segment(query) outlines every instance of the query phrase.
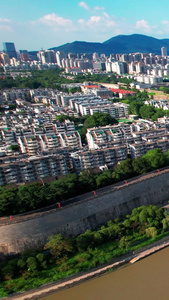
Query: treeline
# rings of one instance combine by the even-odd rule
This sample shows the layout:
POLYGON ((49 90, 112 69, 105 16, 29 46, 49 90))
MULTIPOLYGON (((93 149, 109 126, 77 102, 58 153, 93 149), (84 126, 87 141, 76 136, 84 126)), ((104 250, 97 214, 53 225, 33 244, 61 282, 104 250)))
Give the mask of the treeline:
POLYGON ((17 188, 4 186, 0 187, 0 216, 2 217, 25 212, 32 210, 41 208, 58 202, 60 203, 67 199, 114 183, 142 174, 144 174, 150 171, 169 165, 169 150, 163 154, 161 150, 155 149, 147 152, 143 157, 135 159, 128 159, 120 162, 114 169, 96 173, 91 169, 85 169, 78 175, 74 173, 66 175, 62 179, 56 180, 51 183, 44 184, 40 183, 26 184, 17 188))
POLYGON ((101 264, 106 263, 115 258, 129 252, 134 251, 142 247, 151 243, 156 239, 168 234, 169 226, 168 216, 164 212, 162 208, 158 208, 153 205, 148 206, 143 206, 133 209, 132 213, 123 219, 118 219, 111 221, 94 231, 88 230, 75 238, 71 238, 63 237, 61 234, 50 236, 46 244, 43 249, 29 250, 23 253, 14 259, 0 263, 0 297, 4 297, 11 293, 25 290, 37 287, 45 283, 61 279, 69 275, 88 270, 101 264))
POLYGON ((137 116, 144 119, 150 119, 154 121, 157 121, 157 119, 165 116, 169 116, 169 110, 164 110, 161 108, 156 108, 153 106, 144 104, 142 101, 132 101, 131 103, 130 101, 129 112, 131 114, 139 115, 137 116))
MULTIPOLYGON (((169 88, 167 87, 160 87, 159 90, 167 94, 169 94, 169 88)), ((164 79, 164 81, 165 81, 165 80, 164 79)), ((168 83, 168 80, 167 81, 168 83)))
POLYGON ((70 90, 62 88, 61 89, 61 84, 68 83, 82 83, 85 81, 97 82, 108 83, 115 83, 119 82, 124 83, 129 85, 129 84, 134 80, 125 78, 121 78, 114 74, 109 75, 95 74, 91 75, 91 74, 78 75, 71 79, 66 78, 66 76, 62 76, 63 69, 55 69, 51 70, 40 70, 28 71, 31 72, 31 76, 25 78, 25 77, 18 76, 14 80, 10 75, 6 75, 4 79, 0 79, 0 89, 11 88, 28 88, 32 89, 43 88, 51 88, 56 89, 56 88, 65 92, 70 92, 74 93, 80 91, 80 89, 75 87, 76 88, 70 88, 70 90))
POLYGON ((129 114, 139 115, 137 116, 144 119, 146 119, 156 121, 157 121, 157 119, 165 116, 169 116, 169 110, 164 110, 161 108, 156 108, 153 106, 144 104, 145 99, 146 100, 149 100, 149 96, 147 92, 145 91, 141 92, 137 90, 133 89, 136 93, 134 96, 131 96, 121 100, 123 102, 129 104, 129 114))
POLYGON ((27 77, 25 77, 17 76, 14 80, 11 76, 7 75, 4 79, 0 79, 0 89, 11 88, 28 88, 32 89, 43 88, 51 88, 55 89, 57 88, 61 90, 62 90, 61 85, 63 83, 70 83, 75 82, 60 75, 63 70, 59 69, 60 70, 54 69, 52 70, 47 70, 31 71, 31 76, 27 77))
POLYGON ((77 83, 78 82, 90 81, 92 82, 109 83, 113 84, 122 83, 126 84, 128 87, 130 83, 134 81, 133 79, 129 79, 126 77, 121 77, 114 73, 108 74, 110 75, 104 74, 93 74, 87 73, 89 74, 83 74, 77 75, 75 78, 77 83))

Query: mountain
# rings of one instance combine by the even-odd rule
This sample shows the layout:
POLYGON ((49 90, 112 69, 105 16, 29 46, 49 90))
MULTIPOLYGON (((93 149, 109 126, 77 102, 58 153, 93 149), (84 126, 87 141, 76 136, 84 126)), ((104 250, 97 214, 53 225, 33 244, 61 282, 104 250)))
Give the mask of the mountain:
POLYGON ((58 47, 50 48, 50 50, 60 51, 64 51, 66 53, 91 53, 95 52, 104 53, 105 48, 103 44, 101 43, 96 43, 80 41, 76 41, 74 42, 65 44, 58 47), (95 50, 97 49, 98 51, 95 50))
POLYGON ((130 35, 120 35, 113 37, 106 41, 102 43, 90 43, 82 41, 77 41, 70 43, 65 44, 58 47, 50 48, 50 50, 60 51, 64 51, 66 53, 89 53, 98 52, 99 54, 104 53, 108 55, 112 53, 118 54, 116 53, 131 53, 136 52, 149 53, 160 54, 161 52, 161 47, 167 47, 169 50, 169 39, 159 39, 144 35, 138 34, 134 34, 130 35))

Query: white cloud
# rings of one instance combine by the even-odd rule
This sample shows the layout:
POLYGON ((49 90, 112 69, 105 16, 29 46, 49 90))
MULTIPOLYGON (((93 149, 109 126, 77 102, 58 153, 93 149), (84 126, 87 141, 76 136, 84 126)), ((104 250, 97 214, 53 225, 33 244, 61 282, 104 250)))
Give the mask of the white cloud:
POLYGON ((94 10, 101 11, 99 10, 104 10, 106 8, 102 7, 96 6, 95 5, 94 10))
POLYGON ((91 17, 87 22, 86 24, 89 26, 91 26, 99 24, 102 19, 101 16, 91 16, 91 17))
POLYGON ((116 29, 122 27, 121 23, 120 22, 116 22, 113 17, 108 15, 107 13, 103 12, 103 15, 101 16, 97 16, 95 15, 91 16, 89 20, 79 19, 78 22, 81 26, 81 29, 88 31, 88 27, 90 27, 90 30, 94 31, 98 30, 98 34, 100 29, 101 32, 105 32, 108 31, 112 29, 116 29))
POLYGON ((161 23, 165 25, 169 25, 169 21, 167 20, 162 20, 161 23))
POLYGON ((3 23, 10 23, 12 21, 6 18, 0 18, 0 22, 3 23))
POLYGON ((79 19, 78 22, 80 24, 85 24, 85 20, 83 19, 79 19))
POLYGON ((85 10, 89 10, 89 5, 88 7, 87 3, 82 1, 83 2, 79 2, 79 6, 84 8, 85 10))
POLYGON ((151 32, 151 27, 146 20, 142 19, 144 20, 138 20, 136 23, 136 24, 135 28, 141 30, 145 31, 146 32, 151 32))
POLYGON ((11 20, 10 20, 6 18, 0 18, 0 31, 4 31, 5 33, 5 31, 9 32, 13 31, 13 29, 10 23, 11 23, 11 20))
POLYGON ((161 35, 165 33, 161 30, 157 30, 156 33, 156 34, 161 35))
POLYGON ((105 12, 103 12, 103 15, 108 19, 111 17, 105 12))
POLYGON ((6 31, 10 32, 14 30, 13 29, 12 27, 8 25, 6 25, 2 24, 4 25, 0 24, 0 31, 3 30, 1 31, 6 31))
POLYGON ((68 19, 66 19, 57 15, 54 13, 52 13, 44 16, 36 21, 31 22, 31 24, 36 25, 41 24, 53 27, 54 31, 55 30, 61 29, 59 28, 65 29, 65 31, 72 31, 76 30, 76 28, 73 23, 72 20, 68 19))
POLYGON ((107 23, 107 27, 115 27, 119 25, 114 21, 112 20, 108 20, 107 23))
POLYGON ((169 29, 169 21, 167 20, 162 20, 161 23, 162 24, 161 27, 163 27, 159 29, 163 31, 163 35, 164 33, 168 35, 169 29))
POLYGON ((61 26, 66 26, 72 24, 72 21, 69 19, 65 19, 62 17, 58 16, 54 13, 46 15, 39 19, 39 22, 42 23, 52 26, 56 24, 57 24, 61 26))

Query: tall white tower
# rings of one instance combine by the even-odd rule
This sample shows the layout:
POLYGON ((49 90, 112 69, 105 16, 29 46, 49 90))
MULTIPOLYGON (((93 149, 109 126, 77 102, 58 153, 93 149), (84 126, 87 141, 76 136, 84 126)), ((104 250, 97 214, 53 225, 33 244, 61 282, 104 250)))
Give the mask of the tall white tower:
POLYGON ((161 53, 162 57, 166 57, 167 55, 167 48, 166 47, 162 47, 161 49, 161 53))

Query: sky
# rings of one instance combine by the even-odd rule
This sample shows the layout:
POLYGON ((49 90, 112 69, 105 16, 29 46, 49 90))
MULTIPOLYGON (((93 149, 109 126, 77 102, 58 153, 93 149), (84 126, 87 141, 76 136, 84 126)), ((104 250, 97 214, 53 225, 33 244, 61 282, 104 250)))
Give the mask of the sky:
POLYGON ((17 51, 25 49, 29 51, 45 49, 62 45, 74 41, 103 42, 117 35, 122 34, 129 35, 135 33, 143 34, 159 38, 169 38, 169 0, 163 0, 161 4, 156 0, 92 0, 83 1, 73 0, 0 0, 0 50, 3 50, 2 42, 14 42, 17 51))

